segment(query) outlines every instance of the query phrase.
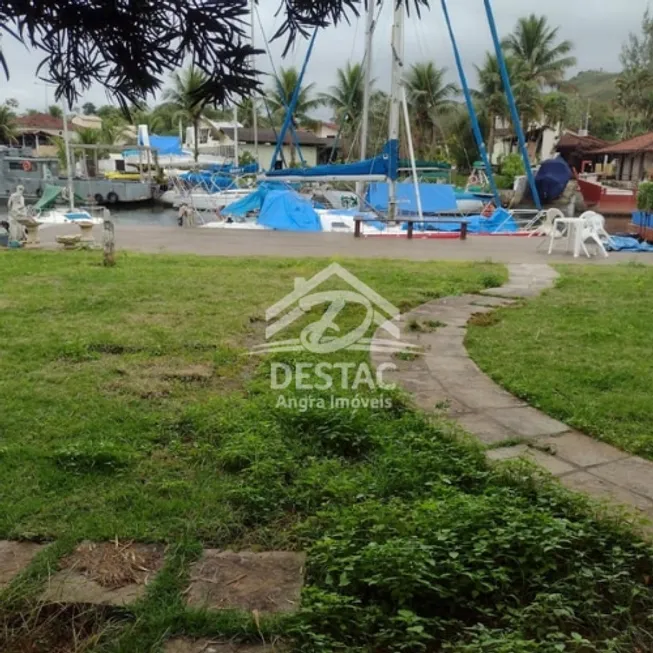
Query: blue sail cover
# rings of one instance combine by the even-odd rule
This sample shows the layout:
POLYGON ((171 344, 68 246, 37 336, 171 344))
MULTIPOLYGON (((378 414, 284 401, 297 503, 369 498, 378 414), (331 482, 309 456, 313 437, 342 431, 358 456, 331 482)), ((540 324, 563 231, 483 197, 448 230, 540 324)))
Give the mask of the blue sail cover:
MULTIPOLYGON (((458 210, 455 190, 451 185, 420 183, 419 188, 423 214, 443 212, 454 212, 458 210)), ((415 188, 413 182, 405 182, 397 184, 397 210, 399 214, 405 213, 418 214, 415 188)), ((389 184, 382 182, 369 184, 367 195, 367 202, 374 209, 378 211, 384 211, 388 210, 389 192, 389 184)))
POLYGON ((243 166, 235 167, 232 163, 219 164, 215 163, 207 166, 207 170, 213 173, 224 175, 236 175, 234 176, 256 174, 259 169, 259 165, 256 163, 247 164, 243 166))
POLYGON ((560 156, 542 163, 535 177, 535 184, 542 201, 549 202, 556 200, 561 196, 572 177, 572 172, 568 164, 560 156))
POLYGON ((293 191, 285 190, 281 191, 273 190, 267 192, 257 223, 275 230, 294 231, 308 231, 312 232, 321 231, 322 227, 318 215, 313 208, 310 202, 293 191))
POLYGON ((341 176, 351 176, 362 177, 370 175, 382 175, 395 180, 398 174, 398 144, 395 140, 386 144, 382 153, 373 158, 357 162, 345 164, 331 164, 315 166, 310 168, 292 168, 268 171, 266 177, 318 177, 341 176))
POLYGON ((227 189, 231 187, 235 187, 234 180, 230 177, 220 175, 216 175, 208 171, 202 171, 200 172, 189 172, 181 174, 179 178, 191 185, 200 187, 210 193, 227 189))

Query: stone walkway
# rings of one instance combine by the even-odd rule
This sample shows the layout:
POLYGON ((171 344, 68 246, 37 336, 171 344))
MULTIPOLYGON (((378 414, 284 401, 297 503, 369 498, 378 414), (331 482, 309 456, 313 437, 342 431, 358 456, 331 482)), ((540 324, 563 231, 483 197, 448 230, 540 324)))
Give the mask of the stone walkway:
POLYGON ((483 314, 534 296, 553 286, 558 275, 550 266, 542 264, 517 264, 508 266, 510 278, 506 286, 473 294, 431 301, 404 315, 400 325, 403 340, 420 346, 424 353, 410 361, 385 353, 373 353, 373 364, 392 363, 398 368, 392 377, 386 372, 384 376, 413 394, 416 405, 427 411, 440 410, 488 446, 488 459, 499 461, 523 456, 543 466, 569 488, 620 504, 636 508, 653 519, 653 463, 621 451, 587 436, 527 405, 493 382, 470 358, 464 346, 467 322, 473 317, 483 320, 483 314))

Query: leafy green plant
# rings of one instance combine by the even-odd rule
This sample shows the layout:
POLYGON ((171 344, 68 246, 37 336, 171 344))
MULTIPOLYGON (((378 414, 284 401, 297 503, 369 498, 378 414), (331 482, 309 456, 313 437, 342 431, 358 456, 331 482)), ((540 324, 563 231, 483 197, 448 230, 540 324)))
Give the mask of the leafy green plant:
POLYGON ((653 182, 643 182, 638 186, 637 203, 638 210, 648 213, 653 213, 653 182))
POLYGON ((525 173, 523 161, 520 155, 515 153, 507 155, 502 161, 501 166, 501 175, 506 178, 507 183, 509 184, 508 188, 512 188, 515 178, 525 173))

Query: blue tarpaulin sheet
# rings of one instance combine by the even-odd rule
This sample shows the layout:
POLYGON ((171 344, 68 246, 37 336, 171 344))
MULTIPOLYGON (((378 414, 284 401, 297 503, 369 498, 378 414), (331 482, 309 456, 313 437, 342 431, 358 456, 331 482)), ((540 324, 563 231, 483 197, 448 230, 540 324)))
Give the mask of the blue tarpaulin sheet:
POLYGON ((536 187, 542 201, 549 202, 556 200, 561 196, 572 176, 571 168, 560 156, 542 163, 536 175, 535 180, 536 187))
POLYGON ((653 252, 653 245, 645 242, 640 242, 636 237, 616 236, 611 236, 611 242, 607 243, 606 248, 611 251, 630 251, 649 252, 653 252))
POLYGON ((384 148, 383 153, 373 158, 358 162, 346 164, 329 164, 316 166, 309 168, 293 168, 267 171, 266 176, 271 178, 278 177, 317 177, 340 176, 352 176, 363 177, 367 175, 384 175, 390 178, 396 178, 398 162, 397 152, 399 147, 396 142, 388 142, 384 148))
MULTIPOLYGON (((453 186, 443 184, 433 184, 423 183, 418 185, 422 204, 422 210, 424 214, 457 211, 457 201, 453 186)), ((397 209, 399 214, 418 214, 417 204, 414 183, 404 182, 397 184, 397 209)), ((371 207, 378 211, 388 211, 389 186, 386 182, 370 183, 367 195, 367 201, 371 207)))
MULTIPOLYGON (((511 215, 507 210, 502 208, 495 210, 492 216, 488 218, 479 215, 464 217, 468 224, 468 233, 475 234, 512 233, 518 231, 518 227, 511 215)), ((460 231, 460 222, 453 222, 449 223, 414 223, 414 230, 454 232, 460 231)), ((402 229, 407 230, 407 224, 403 223, 402 229)))
POLYGON ((293 191, 285 190, 281 191, 273 190, 267 193, 257 221, 261 225, 277 230, 296 231, 322 231, 322 226, 319 217, 309 200, 303 198, 293 191))
POLYGON ((179 178, 191 185, 200 187, 209 192, 218 192, 235 186, 234 180, 229 177, 217 175, 205 172, 189 172, 181 174, 179 178))

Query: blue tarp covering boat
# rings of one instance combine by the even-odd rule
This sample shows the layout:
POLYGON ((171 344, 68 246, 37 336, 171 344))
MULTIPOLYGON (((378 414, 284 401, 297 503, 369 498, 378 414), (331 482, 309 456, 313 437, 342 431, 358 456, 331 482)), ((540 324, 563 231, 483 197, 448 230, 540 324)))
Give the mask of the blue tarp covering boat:
POLYGON ((544 202, 550 202, 556 200, 561 196, 572 177, 572 172, 568 164, 560 156, 542 163, 535 177, 535 184, 541 200, 544 202))
MULTIPOLYGON (((455 212, 458 208, 456 195, 452 186, 443 184, 435 184, 421 183, 419 187, 423 213, 427 214, 443 212, 455 212)), ((411 181, 397 184, 397 209, 399 214, 417 214, 418 210, 414 185, 411 181)), ((377 182, 369 185, 367 196, 367 202, 374 209, 378 211, 388 211, 389 185, 384 182, 377 182)))
POLYGON ((183 181, 191 185, 200 187, 208 192, 218 192, 235 186, 234 180, 230 177, 213 174, 206 171, 204 172, 191 172, 183 173, 180 177, 183 181))
POLYGON ((276 230, 317 232, 322 230, 321 222, 310 201, 302 197, 294 191, 286 190, 272 190, 267 192, 257 222, 261 225, 276 230))
POLYGON ((396 180, 398 173, 398 143, 388 142, 381 154, 373 158, 358 162, 343 164, 333 164, 321 165, 308 168, 293 168, 267 171, 266 176, 271 178, 280 177, 288 178, 345 176, 349 177, 384 176, 396 180))
MULTIPOLYGON (((502 208, 495 210, 491 217, 487 218, 480 215, 470 216, 465 218, 468 222, 468 233, 477 234, 513 233, 518 231, 518 226, 508 211, 502 208)), ((414 222, 414 230, 419 231, 433 231, 456 232, 460 231, 460 222, 444 223, 420 223, 414 222)), ((402 229, 407 230, 407 224, 403 223, 402 229)))

